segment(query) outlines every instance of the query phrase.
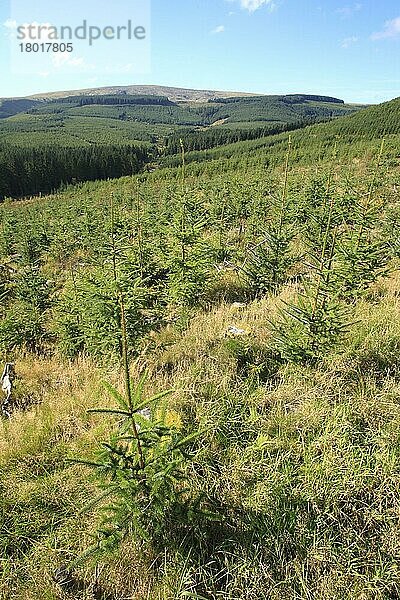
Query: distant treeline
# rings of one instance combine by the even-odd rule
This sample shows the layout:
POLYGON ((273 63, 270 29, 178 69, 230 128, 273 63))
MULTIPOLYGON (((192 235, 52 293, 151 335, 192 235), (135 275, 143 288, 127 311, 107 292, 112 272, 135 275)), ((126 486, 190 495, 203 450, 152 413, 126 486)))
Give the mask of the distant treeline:
POLYGON ((68 104, 72 104, 75 106, 98 105, 147 105, 170 106, 174 104, 168 98, 163 96, 129 95, 120 94, 122 95, 104 95, 82 96, 76 96, 63 98, 55 100, 54 103, 68 104))
POLYGON ((86 147, 71 147, 49 146, 38 148, 0 146, 0 201, 9 196, 15 198, 55 191, 61 185, 80 181, 114 178, 138 172, 148 158, 148 149, 144 147, 131 145, 94 145, 86 147))
POLYGON ((293 95, 286 95, 282 97, 282 101, 288 103, 295 103, 307 101, 320 102, 326 103, 341 104, 345 104, 344 100, 339 99, 334 97, 324 96, 316 95, 318 96, 312 95, 295 94, 293 95))
POLYGON ((276 101, 280 101, 288 104, 306 102, 319 102, 340 104, 344 104, 343 100, 334 97, 315 95, 294 94, 292 95, 262 96, 231 97, 210 99, 209 102, 223 104, 244 103, 257 103, 261 102, 270 103, 276 101))
POLYGON ((184 132, 171 135, 166 139, 166 148, 165 153, 168 155, 179 154, 181 147, 181 138, 186 152, 207 150, 215 147, 243 141, 252 140, 302 128, 315 122, 315 120, 303 120, 293 123, 267 123, 261 127, 243 128, 213 127, 203 131, 193 131, 189 133, 184 132))

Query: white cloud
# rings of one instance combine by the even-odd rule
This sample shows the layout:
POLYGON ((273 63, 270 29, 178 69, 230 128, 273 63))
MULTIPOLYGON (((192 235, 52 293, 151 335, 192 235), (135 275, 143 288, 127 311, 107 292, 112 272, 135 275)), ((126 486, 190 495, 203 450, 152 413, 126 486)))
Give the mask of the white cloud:
POLYGON ((384 29, 382 31, 372 34, 371 38, 372 40, 391 39, 395 38, 400 37, 400 16, 391 20, 386 21, 384 29))
POLYGON ((85 62, 82 57, 78 57, 74 58, 68 53, 64 52, 52 53, 52 62, 53 66, 57 69, 61 68, 65 66, 72 67, 80 67, 84 66, 85 62))
POLYGON ((7 19, 3 24, 3 26, 9 29, 16 29, 17 27, 17 23, 15 20, 7 19))
MULTIPOLYGON (((254 12, 263 6, 267 6, 272 12, 276 7, 276 3, 272 0, 239 0, 240 5, 242 9, 248 10, 250 13, 254 12)), ((230 0, 233 1, 235 0, 230 0)))
POLYGON ((355 3, 354 5, 350 5, 339 8, 335 11, 340 15, 345 18, 349 18, 353 16, 356 13, 360 11, 363 7, 364 6, 360 3, 355 3))
POLYGON ((102 65, 102 70, 104 73, 123 74, 135 73, 135 71, 137 68, 137 64, 131 63, 117 63, 113 61, 102 65))
POLYGON ((134 69, 135 65, 132 63, 125 63, 127 64, 122 64, 116 67, 116 72, 121 73, 130 73, 134 71, 134 69))
POLYGON ((342 40, 341 45, 342 48, 346 49, 355 44, 359 41, 359 38, 355 36, 351 36, 342 40))
POLYGON ((7 30, 4 32, 4 36, 10 39, 11 39, 15 38, 16 34, 16 30, 18 25, 16 21, 14 20, 8 19, 4 22, 3 23, 3 27, 7 30))
POLYGON ((218 26, 210 32, 211 34, 216 35, 214 34, 219 34, 225 32, 225 27, 224 25, 220 25, 218 26))

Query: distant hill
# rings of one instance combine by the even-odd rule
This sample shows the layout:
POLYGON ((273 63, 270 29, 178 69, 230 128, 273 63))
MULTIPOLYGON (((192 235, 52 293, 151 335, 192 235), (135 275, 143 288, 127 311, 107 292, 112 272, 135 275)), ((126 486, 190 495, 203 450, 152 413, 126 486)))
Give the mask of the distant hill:
POLYGON ((210 90, 201 90, 152 85, 132 85, 130 86, 115 86, 95 88, 91 88, 79 90, 54 92, 33 95, 28 97, 34 99, 53 99, 79 95, 108 95, 112 94, 147 95, 165 96, 170 100, 176 102, 205 102, 210 99, 216 98, 256 96, 256 94, 241 92, 222 91, 210 90))
MULTIPOLYGON (((113 86, 75 90, 68 90, 36 94, 21 98, 0 98, 0 102, 5 101, 19 101, 23 100, 38 101, 48 100, 85 95, 93 96, 108 95, 140 95, 163 96, 174 102, 186 102, 203 103, 215 99, 247 98, 264 96, 271 98, 283 97, 280 95, 271 95, 237 91, 201 90, 166 86, 148 85, 132 85, 128 86, 113 86)), ((339 99, 326 96, 295 94, 287 95, 288 98, 305 98, 317 100, 339 102, 344 103, 344 101, 339 99)))
MULTIPOLYGON (((230 119, 235 121, 278 120, 284 122, 293 121, 293 115, 284 115, 280 114, 278 119, 272 105, 279 103, 284 103, 288 109, 297 105, 307 103, 319 103, 347 107, 342 111, 335 110, 333 116, 357 110, 362 105, 347 104, 342 100, 334 97, 319 95, 294 94, 288 95, 267 95, 233 91, 201 90, 152 85, 132 85, 130 86, 115 86, 53 92, 32 95, 22 98, 0 98, 0 120, 36 108, 40 108, 49 102, 60 100, 69 99, 72 104, 74 98, 79 99, 83 97, 99 98, 99 102, 93 102, 93 104, 103 104, 102 97, 126 98, 149 97, 165 98, 174 104, 183 105, 199 105, 218 102, 229 105, 229 115, 223 115, 214 122, 218 122, 232 116, 232 112, 238 113, 245 105, 250 118, 230 119), (263 109, 267 105, 271 114, 265 115, 263 109)), ((323 116, 329 116, 329 111, 325 110, 323 116)), ((310 114, 312 118, 322 115, 310 114)))

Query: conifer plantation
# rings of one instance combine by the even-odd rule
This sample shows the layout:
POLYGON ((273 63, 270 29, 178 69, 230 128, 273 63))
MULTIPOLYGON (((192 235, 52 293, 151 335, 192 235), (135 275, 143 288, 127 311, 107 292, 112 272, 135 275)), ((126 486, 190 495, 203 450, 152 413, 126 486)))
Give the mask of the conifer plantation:
MULTIPOLYGON (((73 96, 34 104, 0 122, 0 345, 3 361, 16 363, 11 415, 3 414, 0 424, 0 600, 134 600, 386 600, 400 598, 400 272, 400 98, 377 106, 351 108, 331 97, 286 96, 218 99, 196 106, 179 105, 162 96, 73 96), (57 144, 28 144, 24 129, 50 123, 50 109, 60 131, 57 144), (94 121, 89 144, 89 130, 72 131, 87 118, 94 121)), ((48 140, 49 131, 40 131, 37 139, 48 140)))

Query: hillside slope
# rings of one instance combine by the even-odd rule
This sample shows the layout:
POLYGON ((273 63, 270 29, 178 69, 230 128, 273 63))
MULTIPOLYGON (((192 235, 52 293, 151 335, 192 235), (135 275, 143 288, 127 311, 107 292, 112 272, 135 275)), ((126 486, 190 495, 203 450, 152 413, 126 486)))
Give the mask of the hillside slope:
MULTIPOLYGON (((380 105, 364 108, 353 114, 347 115, 327 122, 308 126, 292 133, 292 141, 295 151, 295 160, 300 163, 305 164, 322 161, 334 154, 336 144, 338 160, 348 161, 363 154, 368 154, 375 143, 375 147, 385 138, 388 153, 394 158, 399 154, 398 137, 400 130, 400 97, 380 105)), ((187 162, 193 163, 207 161, 215 161, 215 169, 222 168, 222 164, 231 165, 234 169, 236 164, 242 160, 257 163, 262 155, 266 164, 274 165, 282 163, 287 145, 287 134, 279 134, 253 140, 241 142, 207 150, 189 152, 186 156, 187 162)), ((175 166, 179 164, 179 157, 165 157, 161 163, 165 166, 175 166)))
POLYGON ((7 101, 2 104, 5 115, 17 110, 22 112, 0 120, 0 161, 2 168, 0 179, 0 198, 45 193, 56 189, 60 184, 134 173, 146 163, 156 159, 165 152, 171 154, 180 152, 180 139, 184 139, 185 150, 209 148, 240 140, 254 139, 292 129, 304 127, 311 122, 331 119, 360 109, 331 97, 302 95, 286 96, 260 96, 248 98, 214 98, 206 102, 173 102, 165 96, 117 94, 98 95, 82 95, 37 102, 33 105, 28 101, 7 101), (20 175, 18 182, 13 179, 16 164, 20 175))
POLYGON ((2 355, 16 364, 14 403, 0 423, 0 545, 3 559, 0 580, 0 600, 82 600, 87 598, 151 600, 203 599, 208 600, 386 600, 400 598, 400 359, 400 239, 399 100, 355 115, 294 132, 290 148, 287 133, 254 142, 244 142, 201 154, 191 164, 113 180, 80 183, 48 196, 0 205, 0 345, 2 355), (136 416, 145 459, 141 465, 138 439, 127 426, 126 415, 147 406, 151 410, 136 416), (120 359, 127 339, 134 400, 126 393, 126 363, 120 359), (185 453, 170 459, 185 436, 185 453), (118 413, 92 413, 90 409, 112 410, 118 404, 118 413), (380 154, 382 133, 391 131, 380 154), (149 398, 165 391, 156 404, 149 398))
POLYGON ((205 102, 212 98, 238 97, 255 96, 255 94, 244 92, 236 92, 212 90, 199 90, 175 87, 168 86, 148 85, 132 85, 130 86, 115 86, 96 88, 90 88, 79 90, 72 90, 33 95, 28 97, 35 99, 54 99, 85 94, 86 95, 102 95, 117 94, 140 95, 146 95, 167 96, 171 101, 178 102, 205 102))

